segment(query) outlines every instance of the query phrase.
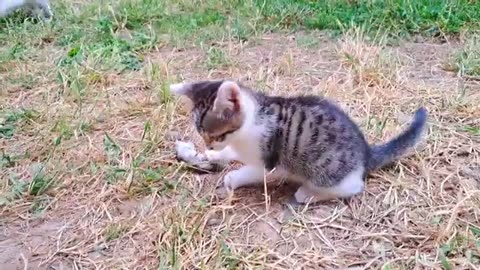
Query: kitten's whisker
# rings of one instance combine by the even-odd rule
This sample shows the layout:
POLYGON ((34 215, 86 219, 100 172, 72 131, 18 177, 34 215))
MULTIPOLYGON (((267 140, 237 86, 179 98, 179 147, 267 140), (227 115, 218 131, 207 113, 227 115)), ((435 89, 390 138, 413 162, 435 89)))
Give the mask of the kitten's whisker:
POLYGON ((264 172, 263 182, 264 186, 264 194, 265 202, 266 212, 268 212, 270 206, 270 202, 268 194, 267 183, 267 175, 271 174, 275 169, 274 167, 270 172, 265 173, 265 169, 264 172))

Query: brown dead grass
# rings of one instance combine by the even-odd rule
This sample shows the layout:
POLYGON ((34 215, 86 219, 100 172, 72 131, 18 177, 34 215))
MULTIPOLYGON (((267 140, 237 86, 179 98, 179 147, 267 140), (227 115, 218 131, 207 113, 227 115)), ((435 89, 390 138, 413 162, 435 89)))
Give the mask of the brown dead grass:
MULTIPOLYGON (((463 80, 441 69, 442 62, 453 50, 456 44, 403 44, 399 47, 387 47, 369 44, 356 32, 336 43, 318 33, 319 47, 305 48, 297 44, 297 36, 267 35, 252 44, 220 43, 236 65, 208 71, 204 66, 208 55, 200 50, 178 51, 166 48, 147 56, 148 65, 143 71, 127 75, 101 74, 81 107, 67 95, 53 95, 57 86, 46 82, 27 92, 20 88, 3 94, 2 99, 12 107, 32 107, 40 112, 40 117, 22 127, 12 140, 1 140, 1 147, 8 153, 29 153, 31 158, 23 159, 0 173, 2 180, 14 174, 24 181, 31 179, 33 162, 40 162, 55 179, 55 186, 44 196, 43 210, 37 210, 38 198, 26 194, 1 209, 0 264, 9 269, 341 269, 357 267, 361 269, 441 269, 446 262, 454 269, 476 269, 471 256, 480 256, 480 236, 471 233, 480 223, 480 183, 480 138, 465 129, 480 126, 480 83, 463 80), (239 189, 230 201, 217 198, 215 188, 221 181, 221 175, 197 175, 189 172, 175 160, 173 142, 167 135, 174 131, 184 138, 199 141, 185 115, 181 115, 175 102, 162 102, 161 88, 173 81, 226 77, 237 79, 250 86, 272 93, 288 95, 302 93, 322 94, 339 102, 362 127, 371 142, 386 140, 400 131, 409 120, 413 111, 422 104, 430 111, 428 135, 420 150, 389 168, 377 171, 369 177, 366 191, 346 205, 339 201, 294 209, 284 204, 294 191, 292 187, 278 183, 268 184, 267 204, 261 187, 239 189), (67 119, 73 134, 55 148, 51 143, 58 134, 51 129, 59 119, 67 119), (105 133, 119 146, 118 154, 109 158, 104 147, 105 133), (149 181, 144 172, 150 169, 162 174, 160 179, 149 181), (85 134, 78 131, 79 122, 87 122, 92 126, 85 134), (440 250, 450 248, 444 260, 440 250), (145 122, 151 123, 151 129, 145 128, 145 122), (123 170, 115 176, 115 169, 123 170)), ((10 186, 1 186, 6 193, 10 186)))

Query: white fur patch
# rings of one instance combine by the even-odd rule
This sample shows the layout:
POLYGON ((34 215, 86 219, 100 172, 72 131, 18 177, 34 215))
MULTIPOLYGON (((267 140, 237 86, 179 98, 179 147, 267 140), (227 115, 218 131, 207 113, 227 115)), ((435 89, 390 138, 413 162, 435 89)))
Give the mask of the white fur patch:
POLYGON ((305 184, 300 187, 295 194, 295 198, 298 203, 305 203, 309 202, 312 203, 322 201, 326 201, 341 198, 348 198, 358 194, 362 192, 364 188, 363 174, 365 169, 363 166, 360 166, 354 170, 344 177, 338 185, 328 188, 319 188, 312 186, 309 184, 305 184))
POLYGON ((238 160, 245 164, 262 168, 264 167, 260 145, 260 140, 266 131, 264 127, 255 123, 256 105, 253 99, 247 94, 240 92, 240 107, 245 116, 244 122, 241 128, 229 136, 228 135, 226 144, 230 145, 237 154, 238 154, 238 160))

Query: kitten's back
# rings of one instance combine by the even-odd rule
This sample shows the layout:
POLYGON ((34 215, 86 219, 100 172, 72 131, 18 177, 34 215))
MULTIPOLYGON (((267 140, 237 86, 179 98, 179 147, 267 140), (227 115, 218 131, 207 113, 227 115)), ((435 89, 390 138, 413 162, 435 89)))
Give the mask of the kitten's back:
POLYGON ((313 181, 315 186, 327 187, 336 185, 351 172, 358 169, 364 172, 364 176, 370 171, 377 169, 398 159, 416 144, 419 140, 426 123, 427 113, 425 108, 418 109, 409 128, 395 138, 386 143, 379 145, 370 146, 359 128, 343 110, 329 100, 316 96, 303 96, 286 98, 277 96, 270 97, 259 93, 257 97, 260 108, 257 121, 266 127, 267 133, 263 147, 264 157, 268 170, 276 166, 280 166, 306 180, 313 181))
POLYGON ((263 151, 270 154, 270 159, 267 164, 276 163, 290 172, 306 179, 315 179, 317 186, 330 186, 334 185, 351 171, 360 166, 366 166, 368 157, 368 146, 362 134, 358 128, 342 110, 328 100, 315 96, 303 96, 290 98, 262 96, 260 104, 263 109, 259 115, 259 119, 263 119, 271 135, 266 141, 263 151))

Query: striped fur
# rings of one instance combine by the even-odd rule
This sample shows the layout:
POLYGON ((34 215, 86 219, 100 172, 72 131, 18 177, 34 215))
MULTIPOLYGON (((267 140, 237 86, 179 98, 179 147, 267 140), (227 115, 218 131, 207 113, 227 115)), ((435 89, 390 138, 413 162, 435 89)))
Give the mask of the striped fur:
POLYGON ((399 136, 386 144, 372 147, 368 144, 358 126, 338 107, 331 102, 318 96, 302 96, 292 97, 270 96, 249 89, 231 81, 203 81, 189 84, 177 84, 171 86, 172 92, 188 97, 194 104, 192 112, 196 127, 207 145, 211 150, 206 153, 210 160, 227 159, 235 159, 245 164, 245 166, 226 175, 224 181, 225 187, 230 190, 243 186, 263 182, 265 169, 269 171, 275 168, 278 173, 290 180, 298 182, 302 185, 295 194, 295 199, 300 203, 350 197, 363 191, 365 175, 372 170, 379 168, 398 159, 418 141, 426 122, 427 114, 424 108, 419 109, 411 126, 399 136))

